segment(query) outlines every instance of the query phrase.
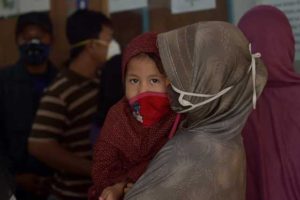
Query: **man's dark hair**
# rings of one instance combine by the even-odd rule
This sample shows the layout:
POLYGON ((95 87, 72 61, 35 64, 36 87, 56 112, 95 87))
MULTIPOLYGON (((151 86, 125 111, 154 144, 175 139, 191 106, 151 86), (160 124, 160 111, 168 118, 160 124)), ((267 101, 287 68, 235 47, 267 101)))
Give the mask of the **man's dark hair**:
MULTIPOLYGON (((112 24, 110 19, 100 12, 88 10, 78 10, 70 16, 68 17, 66 30, 67 38, 71 46, 76 44, 85 40, 91 39, 98 38, 99 34, 102 30, 103 25, 107 26, 112 28, 112 24)), ((72 47, 70 54, 70 58, 71 60, 77 57, 83 49, 82 45, 81 47, 73 48, 72 47)))
POLYGON ((53 28, 51 20, 49 17, 48 13, 44 12, 28 12, 30 13, 23 14, 19 16, 16 24, 15 35, 17 37, 23 32, 25 28, 31 25, 34 25, 40 28, 51 35, 53 35, 53 28))

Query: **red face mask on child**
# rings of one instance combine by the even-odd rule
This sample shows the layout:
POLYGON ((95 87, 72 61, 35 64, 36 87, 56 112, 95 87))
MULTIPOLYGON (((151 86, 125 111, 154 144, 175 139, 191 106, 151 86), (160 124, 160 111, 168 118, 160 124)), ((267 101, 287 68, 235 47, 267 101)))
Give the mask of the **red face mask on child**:
POLYGON ((134 117, 146 127, 148 127, 160 121, 160 119, 166 115, 167 113, 171 111, 169 100, 167 96, 168 95, 164 93, 150 92, 144 92, 134 97, 129 100, 129 103, 133 112, 134 117))

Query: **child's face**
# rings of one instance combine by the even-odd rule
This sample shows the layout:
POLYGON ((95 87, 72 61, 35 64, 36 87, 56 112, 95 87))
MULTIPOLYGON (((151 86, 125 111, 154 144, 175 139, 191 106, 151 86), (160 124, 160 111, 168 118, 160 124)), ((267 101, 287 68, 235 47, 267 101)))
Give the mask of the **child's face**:
POLYGON ((127 99, 129 99, 138 95, 141 93, 146 92, 158 92, 165 93, 167 88, 168 82, 164 75, 160 73, 154 61, 150 58, 146 56, 142 56, 144 57, 135 57, 130 60, 127 66, 127 70, 125 80, 125 90, 127 99))

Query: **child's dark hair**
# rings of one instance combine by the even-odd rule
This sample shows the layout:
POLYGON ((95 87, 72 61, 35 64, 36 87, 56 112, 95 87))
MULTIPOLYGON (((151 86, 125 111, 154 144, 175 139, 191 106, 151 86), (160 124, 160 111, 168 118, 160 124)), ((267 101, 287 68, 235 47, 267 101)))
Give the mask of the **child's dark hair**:
POLYGON ((154 61, 160 73, 166 75, 165 71, 164 71, 162 62, 160 58, 161 57, 156 56, 158 55, 154 53, 144 53, 147 55, 154 61))

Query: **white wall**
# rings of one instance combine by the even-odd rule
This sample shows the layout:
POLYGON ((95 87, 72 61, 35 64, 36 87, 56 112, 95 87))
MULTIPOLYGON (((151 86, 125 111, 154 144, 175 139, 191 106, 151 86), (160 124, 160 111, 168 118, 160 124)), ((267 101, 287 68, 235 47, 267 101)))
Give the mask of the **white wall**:
MULTIPOLYGON (((237 24, 239 20, 243 15, 244 13, 254 6, 262 2, 261 0, 227 0, 229 1, 229 5, 231 22, 235 24, 237 24)), ((300 61, 299 58, 296 62, 295 60, 295 66, 296 70, 300 73, 300 61)))
POLYGON ((257 0, 229 0, 231 8, 231 17, 232 23, 237 24, 239 20, 245 12, 249 10, 251 8, 256 5, 257 0))

